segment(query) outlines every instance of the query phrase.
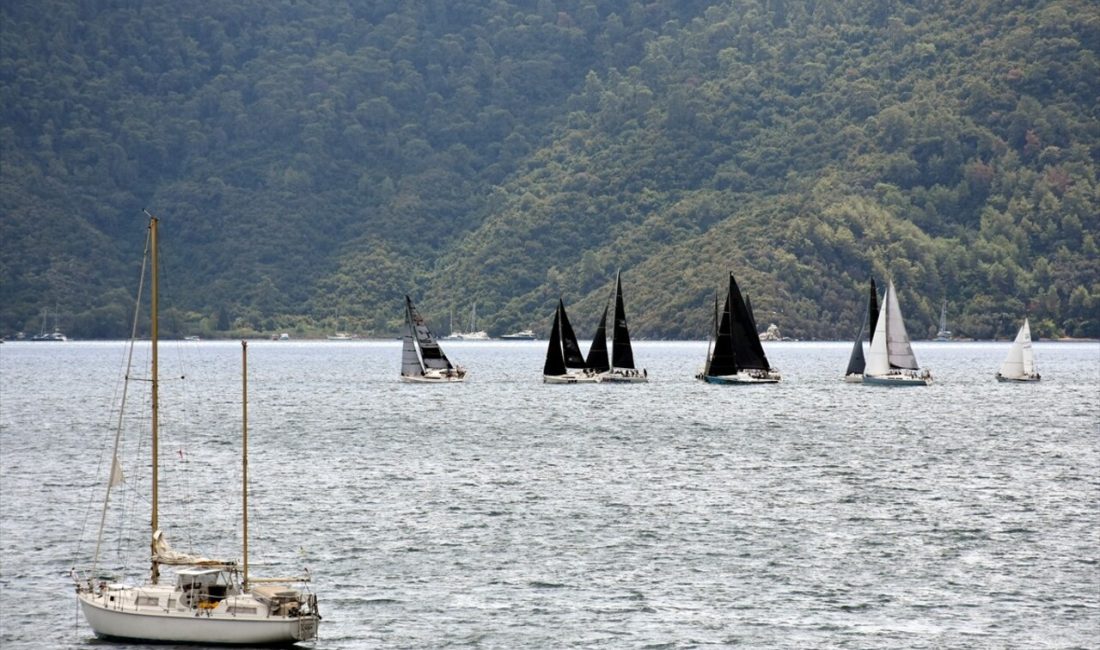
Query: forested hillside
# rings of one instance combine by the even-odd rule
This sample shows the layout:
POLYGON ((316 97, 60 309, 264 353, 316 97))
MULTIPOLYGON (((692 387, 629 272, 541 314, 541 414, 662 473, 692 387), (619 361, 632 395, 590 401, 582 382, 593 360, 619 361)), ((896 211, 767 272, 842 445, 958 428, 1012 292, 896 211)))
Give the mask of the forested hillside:
POLYGON ((956 333, 981 338, 1010 334, 1026 312, 1041 336, 1100 336, 1100 191, 1096 173, 1100 152, 1100 8, 1083 0, 1012 3, 705 1, 656 3, 604 0, 377 2, 286 0, 224 3, 12 2, 0 5, 0 331, 38 332, 44 309, 73 337, 123 336, 145 233, 144 207, 161 216, 166 325, 177 334, 322 333, 339 328, 386 337, 396 332, 408 292, 439 331, 477 305, 481 326, 496 334, 528 326, 545 332, 553 305, 562 294, 581 333, 592 327, 617 270, 622 268, 632 329, 638 336, 700 338, 708 332, 710 298, 731 269, 752 298, 758 321, 796 337, 847 338, 854 334, 868 275, 895 279, 914 337, 931 335, 944 298, 956 333))

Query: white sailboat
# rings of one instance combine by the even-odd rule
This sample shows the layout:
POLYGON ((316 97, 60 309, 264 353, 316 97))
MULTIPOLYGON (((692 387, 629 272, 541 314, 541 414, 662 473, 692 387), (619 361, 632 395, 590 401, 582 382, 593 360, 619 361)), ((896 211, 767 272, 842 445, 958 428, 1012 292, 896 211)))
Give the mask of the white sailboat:
POLYGON ((946 308, 946 300, 943 300, 941 308, 941 312, 938 331, 934 340, 938 342, 948 342, 952 340, 952 332, 947 329, 946 308))
POLYGON ((112 489, 124 481, 118 453, 121 425, 115 439, 115 447, 101 519, 99 536, 90 571, 81 573, 74 569, 77 597, 81 610, 97 637, 162 642, 250 645, 287 644, 316 638, 320 618, 315 595, 290 584, 303 584, 309 578, 254 579, 248 573, 247 446, 247 391, 246 348, 242 346, 243 369, 242 518, 242 565, 234 560, 213 559, 175 551, 169 544, 158 519, 159 458, 158 449, 159 406, 157 361, 158 329, 157 219, 150 214, 149 239, 151 275, 151 367, 150 371, 152 458, 150 573, 148 581, 140 585, 124 584, 99 575, 99 554, 112 489), (175 567, 173 581, 162 579, 160 567, 175 567))
POLYGON ((452 364, 441 348, 425 322, 413 304, 410 297, 406 295, 406 312, 402 359, 401 380, 406 382, 423 383, 450 383, 464 381, 467 373, 465 368, 452 364))
POLYGON ((895 288, 890 280, 881 308, 873 335, 863 377, 863 384, 894 386, 905 386, 928 385, 932 380, 931 373, 926 369, 920 368, 913 351, 903 320, 895 288))
POLYGON ((1002 364, 999 371, 996 375, 997 381, 1008 382, 1036 382, 1042 379, 1036 368, 1028 318, 1025 319, 1006 358, 1002 364))
POLYGON ((482 330, 477 330, 476 317, 476 303, 472 306, 469 330, 465 331, 453 331, 442 339, 446 340, 483 341, 490 340, 489 334, 482 330))

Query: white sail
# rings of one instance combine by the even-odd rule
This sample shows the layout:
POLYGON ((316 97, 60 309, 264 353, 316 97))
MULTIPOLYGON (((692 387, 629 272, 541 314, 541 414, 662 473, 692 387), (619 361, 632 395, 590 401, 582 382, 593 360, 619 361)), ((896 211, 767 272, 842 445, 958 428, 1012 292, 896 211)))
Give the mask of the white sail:
POLYGON ((881 306, 874 333, 872 334, 871 343, 864 371, 864 375, 886 375, 890 369, 886 330, 887 326, 889 297, 893 290, 892 281, 881 306))
POLYGON ((1028 377, 1035 373, 1034 354, 1032 349, 1029 322, 1026 318, 1018 333, 1010 350, 1000 369, 1000 375, 1005 378, 1014 379, 1028 377))
POLYGON ((917 370, 919 366, 911 346, 909 337, 905 327, 895 289, 891 281, 888 288, 886 303, 886 339, 888 354, 888 362, 891 368, 917 370))

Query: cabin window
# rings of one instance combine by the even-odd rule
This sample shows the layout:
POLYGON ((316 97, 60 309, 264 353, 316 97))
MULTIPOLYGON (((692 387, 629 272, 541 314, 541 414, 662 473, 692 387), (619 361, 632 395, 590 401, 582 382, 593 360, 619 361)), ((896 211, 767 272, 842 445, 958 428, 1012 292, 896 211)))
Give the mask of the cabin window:
POLYGON ((227 609, 229 614, 248 614, 255 615, 258 611, 257 607, 251 606, 242 606, 230 605, 227 609))
POLYGON ((140 595, 136 597, 136 606, 151 606, 155 607, 159 606, 159 598, 150 596, 140 596, 140 595))

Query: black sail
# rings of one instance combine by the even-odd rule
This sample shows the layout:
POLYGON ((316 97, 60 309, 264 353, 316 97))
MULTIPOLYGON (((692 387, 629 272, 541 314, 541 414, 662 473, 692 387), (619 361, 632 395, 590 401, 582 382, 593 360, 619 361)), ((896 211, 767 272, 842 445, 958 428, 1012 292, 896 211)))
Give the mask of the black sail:
POLYGON ((868 312, 869 316, 868 320, 869 324, 869 339, 873 338, 873 335, 876 329, 879 312, 879 307, 877 295, 877 288, 873 276, 870 280, 869 297, 868 312))
POLYGON ((754 320, 745 303, 732 273, 730 273, 730 293, 731 333, 733 340, 734 355, 738 369, 752 369, 769 370, 770 368, 756 329, 754 320))
POLYGON ((631 345, 628 330, 622 293, 621 278, 617 273, 616 287, 614 325, 612 351, 612 366, 618 368, 631 369, 635 368, 631 345))
POLYGON ((564 357, 564 363, 567 368, 578 369, 582 369, 586 368, 585 360, 581 352, 579 344, 573 329, 570 324, 564 306, 563 301, 559 298, 560 328, 561 341, 564 357))
POLYGON ((586 366, 590 369, 596 372, 607 372, 610 368, 607 346, 606 327, 606 320, 608 311, 608 307, 605 303, 605 308, 602 315, 586 359, 586 366))
POLYGON ((559 316, 561 311, 556 309, 550 335, 546 358, 544 366, 543 374, 549 376, 557 376, 564 375, 566 371, 565 363, 561 345, 559 316))
MULTIPOLYGON (((722 376, 736 374, 737 368, 734 355, 733 342, 731 332, 730 294, 728 290, 720 321, 718 321, 714 347, 706 372, 706 376, 722 376)), ((717 298, 714 306, 717 310, 717 298)))
POLYGON ((866 324, 862 322, 851 353, 848 366, 846 371, 846 375, 863 374, 866 364, 863 348, 863 337, 866 324))

